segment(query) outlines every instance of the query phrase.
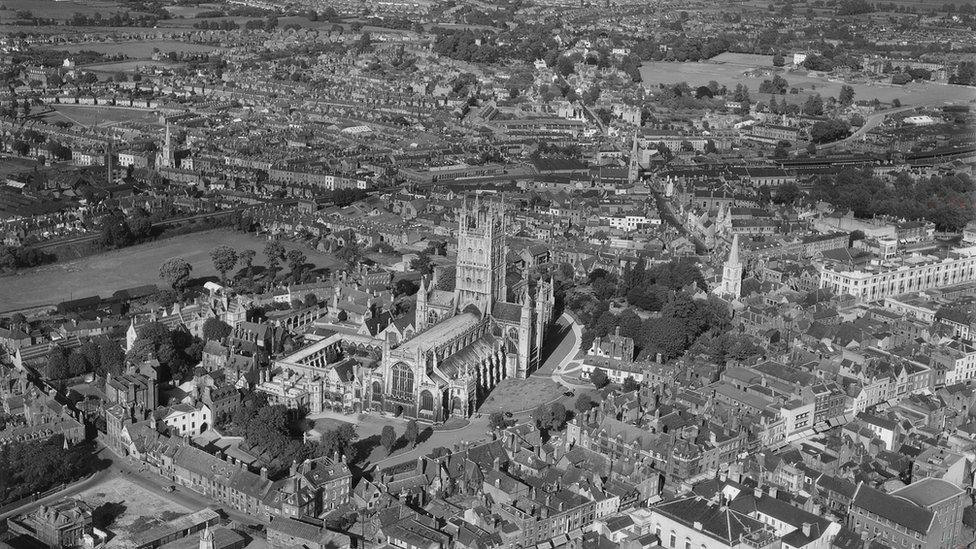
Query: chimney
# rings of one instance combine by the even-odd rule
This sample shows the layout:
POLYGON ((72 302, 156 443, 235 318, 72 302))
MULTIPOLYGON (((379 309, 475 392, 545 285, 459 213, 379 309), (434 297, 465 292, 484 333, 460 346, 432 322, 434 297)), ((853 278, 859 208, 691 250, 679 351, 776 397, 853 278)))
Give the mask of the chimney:
POLYGON ((757 500, 758 499, 762 498, 763 494, 762 489, 761 487, 758 487, 754 489, 754 496, 757 500))
POLYGON ((702 523, 697 521, 696 520, 693 524, 694 529, 700 531, 703 529, 702 523))
POLYGON ((802 525, 802 531, 805 537, 809 538, 811 534, 811 524, 806 522, 805 521, 802 525))
POLYGON ((775 498, 777 498, 778 493, 778 489, 774 487, 773 487, 769 489, 769 493, 770 497, 775 498))
POLYGON ((263 479, 267 479, 268 474, 268 470, 266 466, 262 466, 260 469, 260 477, 263 479))

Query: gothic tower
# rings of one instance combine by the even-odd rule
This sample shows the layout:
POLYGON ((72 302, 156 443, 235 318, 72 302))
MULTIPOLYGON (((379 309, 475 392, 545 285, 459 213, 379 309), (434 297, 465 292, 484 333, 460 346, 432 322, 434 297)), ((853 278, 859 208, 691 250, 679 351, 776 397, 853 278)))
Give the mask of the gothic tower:
POLYGON ((464 311, 469 305, 474 305, 482 316, 490 314, 494 301, 505 301, 507 292, 505 283, 506 265, 505 222, 503 204, 489 201, 483 203, 477 195, 473 201, 464 199, 459 221, 457 267, 455 285, 455 303, 458 312, 464 311))
POLYGON ((740 297, 743 268, 739 258, 739 245, 738 234, 734 235, 729 256, 723 267, 723 276, 721 288, 721 293, 729 299, 736 299, 740 297))
POLYGON ((419 333, 428 327, 427 322, 429 313, 428 310, 428 287, 426 281, 426 277, 421 276, 420 287, 416 295, 415 330, 419 333))
MULTIPOLYGON (((540 280, 538 284, 536 302, 535 301, 536 313, 536 326, 534 335, 535 339, 534 343, 536 360, 537 361, 542 348, 545 335, 551 322, 554 306, 554 294, 552 277, 548 282, 540 280)), ((539 364, 533 364, 533 369, 539 364)))
POLYGON ((169 168, 174 167, 175 161, 172 146, 170 126, 168 122, 166 123, 164 143, 157 159, 157 167, 169 168))
POLYGON ((635 129, 629 163, 628 176, 628 182, 632 184, 636 183, 639 178, 640 165, 639 160, 639 146, 638 133, 635 129))
POLYGON ((215 547, 213 532, 210 529, 208 525, 201 534, 198 547, 201 549, 214 549, 215 547))
POLYGON ((533 366, 532 362, 537 354, 537 350, 533 353, 532 322, 532 302, 529 291, 528 284, 525 284, 521 299, 520 321, 517 346, 518 354, 518 362, 515 377, 519 379, 525 379, 531 372, 533 366))

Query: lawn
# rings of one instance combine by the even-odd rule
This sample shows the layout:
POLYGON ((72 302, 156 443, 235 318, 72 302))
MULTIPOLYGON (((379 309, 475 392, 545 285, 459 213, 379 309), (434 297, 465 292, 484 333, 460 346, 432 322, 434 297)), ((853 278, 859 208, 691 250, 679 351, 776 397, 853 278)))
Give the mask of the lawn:
MULTIPOLYGON (((683 81, 694 87, 705 85, 712 79, 732 90, 738 83, 745 84, 755 95, 764 79, 771 78, 772 64, 765 62, 765 56, 738 54, 723 54, 708 62, 644 62, 640 70, 644 85, 650 88, 657 88, 659 84, 671 84, 683 81), (762 74, 745 74, 756 69, 770 69, 762 74)), ((905 105, 940 105, 950 102, 967 102, 976 99, 976 91, 967 87, 933 83, 914 83, 903 87, 872 82, 855 82, 850 84, 855 90, 855 97, 860 100, 870 100, 876 98, 885 103, 897 98, 905 105)), ((810 75, 805 71, 780 71, 790 86, 806 91, 815 91, 824 96, 837 96, 841 88, 846 82, 810 75)))
POLYGON ((87 0, 83 1, 69 0, 58 1, 52 0, 1 0, 0 6, 6 7, 6 11, 0 11, 0 20, 15 19, 14 11, 27 10, 37 17, 50 18, 61 20, 69 19, 76 13, 80 13, 86 16, 92 16, 99 12, 103 15, 109 15, 125 10, 115 1, 87 0))
POLYGON ((182 505, 153 493, 125 478, 113 477, 78 494, 77 498, 82 500, 94 507, 93 520, 96 527, 108 531, 112 536, 106 547, 127 547, 132 545, 130 537, 192 511, 182 505))
MULTIPOLYGON (((54 304, 65 300, 95 295, 108 296, 117 290, 150 283, 159 283, 158 268, 166 259, 179 256, 187 260, 193 267, 192 277, 196 278, 217 275, 208 253, 216 246, 226 244, 237 250, 251 249, 257 252, 254 265, 263 267, 265 239, 253 235, 222 229, 183 235, 87 257, 74 261, 52 264, 0 278, 0 311, 54 304)), ((284 241, 285 249, 301 249, 315 267, 333 269, 340 264, 332 255, 315 251, 295 243, 284 241)))
POLYGON ((158 116, 151 110, 111 106, 81 105, 60 105, 52 105, 55 110, 44 115, 47 122, 52 123, 60 121, 66 121, 86 127, 97 126, 111 126, 126 122, 139 122, 158 123, 158 116))
POLYGON ((169 40, 145 40, 135 41, 125 42, 89 42, 77 44, 48 46, 48 49, 54 49, 60 51, 76 52, 83 51, 92 51, 111 55, 121 53, 132 59, 150 59, 156 49, 163 53, 176 52, 203 53, 222 50, 222 47, 169 40))
POLYGON ((560 398, 566 389, 546 376, 531 376, 526 379, 519 379, 511 378, 503 380, 492 390, 487 399, 478 411, 483 414, 489 414, 493 412, 509 412, 516 413, 534 409, 541 404, 547 404, 560 398))

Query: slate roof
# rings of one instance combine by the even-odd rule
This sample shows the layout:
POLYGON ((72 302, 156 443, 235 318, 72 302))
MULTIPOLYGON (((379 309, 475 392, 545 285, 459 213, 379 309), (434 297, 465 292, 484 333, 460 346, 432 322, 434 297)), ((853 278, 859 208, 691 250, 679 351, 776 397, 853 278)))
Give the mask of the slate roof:
POLYGON ((728 508, 696 496, 679 499, 664 503, 654 507, 655 511, 690 527, 694 527, 694 523, 700 523, 702 532, 710 537, 730 546, 740 544, 740 539, 765 530, 765 525, 759 521, 728 508))
POLYGON ((927 534, 934 520, 934 514, 930 511, 919 506, 909 500, 884 493, 861 482, 858 486, 851 505, 856 506, 915 532, 927 534))

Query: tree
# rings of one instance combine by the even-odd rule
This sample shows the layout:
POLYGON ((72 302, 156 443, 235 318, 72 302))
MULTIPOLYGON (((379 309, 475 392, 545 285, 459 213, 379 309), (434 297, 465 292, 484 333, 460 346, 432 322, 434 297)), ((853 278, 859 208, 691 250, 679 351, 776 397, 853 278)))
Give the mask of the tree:
POLYGON ((287 252, 286 256, 290 271, 294 282, 297 283, 300 281, 301 274, 303 270, 307 259, 305 254, 302 251, 294 249, 287 252))
POLYGON ((238 261, 237 252, 229 246, 225 245, 221 245, 211 250, 210 255, 214 267, 220 274, 222 283, 226 283, 226 273, 230 271, 238 261))
POLYGON ((166 281, 174 291, 179 291, 185 288, 189 280, 192 269, 192 266, 184 259, 180 257, 167 259, 161 266, 159 272, 159 278, 166 281))
POLYGON ((129 219, 128 222, 132 235, 135 240, 142 240, 148 238, 152 233, 152 222, 150 216, 142 208, 138 208, 129 219))
POLYGON ((380 440, 381 445, 387 450, 388 455, 392 453, 396 440, 396 435, 393 426, 389 425, 385 425, 382 430, 380 440))
POLYGON ((812 156, 816 154, 817 150, 816 145, 815 143, 811 141, 808 145, 807 148, 807 153, 812 156))
POLYGON ((809 97, 805 102, 802 109, 803 113, 810 116, 819 116, 823 114, 823 99, 818 93, 809 97))
POLYGON ((419 437, 419 428, 416 420, 410 420, 407 424, 403 437, 412 447, 416 447, 417 441, 419 437))
POLYGON ((120 346, 114 341, 106 339, 99 342, 98 346, 99 356, 98 367, 101 369, 97 371, 100 375, 111 374, 116 375, 121 372, 125 363, 125 355, 120 346))
POLYGON ((68 371, 71 376, 80 376, 90 371, 90 366, 85 356, 79 352, 71 352, 68 357, 68 371))
POLYGON ((230 325, 218 318, 214 317, 215 318, 210 318, 204 323, 202 332, 204 340, 211 341, 223 341, 226 337, 230 335, 233 329, 230 325))
POLYGON ((506 427, 508 422, 502 412, 492 412, 489 416, 489 428, 494 429, 502 429, 506 427))
POLYGON ((586 393, 582 393, 576 399, 574 407, 577 412, 581 413, 588 412, 595 404, 590 396, 586 393))
POLYGON ((45 372, 47 378, 51 380, 59 380, 69 377, 70 373, 67 351, 61 347, 55 347, 49 354, 45 372))
POLYGON ((244 269, 247 277, 250 278, 252 273, 251 272, 253 261, 256 255, 255 251, 250 249, 246 249, 241 252, 238 256, 238 261, 242 269, 244 269))
POLYGON ((841 89, 838 96, 838 101, 841 105, 845 107, 851 105, 854 101, 855 91, 853 87, 845 84, 841 89))
POLYGON ((811 127, 809 131, 812 142, 817 143, 825 143, 839 140, 848 136, 850 132, 850 127, 848 123, 842 120, 832 119, 833 120, 818 121, 811 127))
POLYGON ((631 376, 627 376, 624 380, 623 387, 623 392, 631 392, 639 389, 641 385, 631 376))
POLYGON ((784 56, 781 52, 777 52, 773 57, 772 62, 774 66, 779 67, 783 67, 785 64, 785 60, 784 56))
POLYGON ((429 275, 432 271, 432 264, 428 254, 424 252, 421 252, 418 257, 412 260, 410 266, 412 270, 419 271, 423 275, 429 275))
POLYGON ((101 245, 111 248, 118 248, 131 245, 134 241, 134 236, 127 220, 121 211, 116 211, 104 217, 100 223, 101 245))
POLYGON ((310 307, 318 305, 318 297, 315 293, 309 292, 311 293, 306 294, 303 301, 305 307, 310 307))
POLYGON ((283 245, 277 240, 271 240, 266 245, 264 249, 264 253, 266 257, 270 274, 270 279, 273 283, 275 277, 275 273, 278 266, 285 257, 285 250, 283 245))
POLYGON ((590 377, 591 381, 597 389, 601 389, 609 384, 610 382, 609 378, 606 373, 602 368, 597 367, 591 372, 590 377))

